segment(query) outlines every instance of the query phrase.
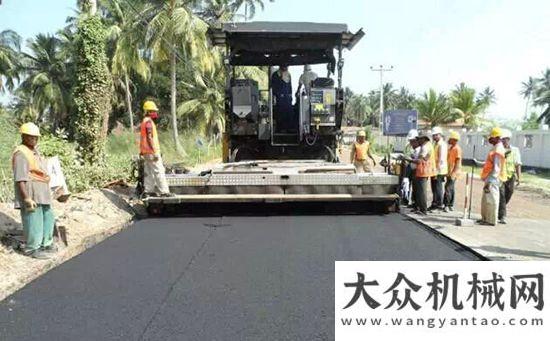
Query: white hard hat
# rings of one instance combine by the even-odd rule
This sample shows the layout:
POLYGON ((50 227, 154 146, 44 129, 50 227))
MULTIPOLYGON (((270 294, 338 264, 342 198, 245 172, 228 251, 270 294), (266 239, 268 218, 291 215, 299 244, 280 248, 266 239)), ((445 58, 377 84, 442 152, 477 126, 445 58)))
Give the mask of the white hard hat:
POLYGON ((418 131, 416 129, 412 129, 408 132, 407 136, 407 140, 413 140, 417 138, 418 136, 418 131))
POLYGON ((502 129, 501 139, 502 138, 511 138, 512 136, 512 132, 510 130, 506 129, 502 129))
POLYGON ((439 127, 434 127, 431 132, 432 135, 434 135, 438 134, 443 135, 443 132, 441 128, 439 127))

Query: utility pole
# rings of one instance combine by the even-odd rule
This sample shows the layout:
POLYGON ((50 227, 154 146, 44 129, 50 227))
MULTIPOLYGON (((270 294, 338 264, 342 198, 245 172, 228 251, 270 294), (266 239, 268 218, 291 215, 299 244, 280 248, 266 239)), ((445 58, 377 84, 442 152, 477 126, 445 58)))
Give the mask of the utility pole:
POLYGON ((393 71, 394 66, 390 65, 389 67, 384 67, 384 65, 380 65, 377 68, 372 66, 370 67, 371 71, 379 72, 380 74, 380 108, 379 106, 380 114, 379 126, 381 137, 383 133, 383 124, 384 100, 383 85, 384 87, 383 80, 383 73, 386 72, 393 71))

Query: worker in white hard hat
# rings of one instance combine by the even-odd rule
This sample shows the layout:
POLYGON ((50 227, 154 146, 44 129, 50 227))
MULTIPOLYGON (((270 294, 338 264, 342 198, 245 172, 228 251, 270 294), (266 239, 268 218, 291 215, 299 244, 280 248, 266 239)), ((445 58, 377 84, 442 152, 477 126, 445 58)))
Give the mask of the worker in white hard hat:
POLYGON ((460 138, 460 133, 451 130, 448 139, 448 148, 447 159, 448 173, 446 178, 445 187, 444 203, 445 207, 445 212, 454 211, 455 195, 455 184, 461 175, 462 161, 462 150, 459 144, 460 138))
POLYGON ((410 161, 416 159, 417 159, 420 152, 420 147, 418 139, 418 131, 415 129, 411 129, 408 133, 406 138, 408 142, 404 150, 403 157, 404 160, 408 161, 405 170, 405 174, 404 179, 402 184, 403 190, 403 197, 410 208, 416 209, 415 191, 417 186, 415 174, 416 170, 416 163, 410 161))
POLYGON ((20 128, 22 143, 14 151, 12 157, 12 165, 14 177, 15 201, 15 207, 20 210, 25 240, 24 254, 39 259, 47 259, 56 251, 53 242, 53 235, 55 219, 52 207, 52 198, 49 185, 50 178, 47 172, 47 165, 45 160, 40 154, 37 149, 38 140, 41 135, 38 127, 33 123, 25 123, 20 128))
POLYGON ((434 127, 431 132, 433 141, 436 164, 436 170, 435 174, 431 179, 432 199, 432 203, 429 209, 432 210, 438 209, 443 210, 444 206, 443 202, 444 196, 444 187, 445 179, 448 173, 447 156, 448 147, 443 137, 443 130, 439 127, 434 127))
POLYGON ((312 69, 310 65, 306 64, 305 66, 304 64, 304 69, 303 73, 300 77, 299 79, 299 83, 297 91, 297 97, 298 97, 303 86, 305 90, 305 92, 309 97, 311 87, 311 83, 318 78, 318 76, 312 69))
POLYGON ((505 150, 505 156, 506 178, 500 188, 499 201, 499 206, 498 219, 500 224, 506 224, 507 206, 513 194, 515 187, 520 184, 522 162, 520 152, 518 148, 511 145, 512 132, 507 129, 502 129, 502 135, 501 139, 505 150))
POLYGON ((375 165, 376 167, 376 162, 370 151, 370 144, 368 140, 366 140, 366 133, 363 129, 357 132, 356 140, 352 146, 350 156, 350 161, 354 164, 357 173, 369 172, 372 173, 375 165), (369 162, 367 158, 369 158, 372 162, 372 166, 369 162))
POLYGON ((418 144, 420 148, 417 158, 410 160, 416 164, 415 177, 416 181, 415 198, 417 207, 416 212, 421 215, 427 215, 427 184, 429 179, 435 176, 436 169, 434 148, 430 140, 430 133, 427 131, 423 131, 418 133, 418 144))
POLYGON ((155 122, 158 117, 158 108, 155 102, 151 101, 146 101, 143 106, 144 116, 140 128, 140 155, 143 161, 144 171, 144 196, 171 196, 165 175, 165 168, 162 160, 159 139, 155 122))

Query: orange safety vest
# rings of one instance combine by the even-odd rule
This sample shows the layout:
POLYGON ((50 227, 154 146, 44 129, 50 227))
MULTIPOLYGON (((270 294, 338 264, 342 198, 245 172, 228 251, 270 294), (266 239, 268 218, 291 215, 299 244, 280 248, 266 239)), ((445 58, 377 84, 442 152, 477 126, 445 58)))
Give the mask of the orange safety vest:
POLYGON ((15 154, 20 151, 29 164, 29 176, 32 181, 47 183, 50 181, 50 178, 46 171, 41 168, 39 163, 36 158, 34 153, 31 149, 24 145, 19 145, 15 150, 12 155, 12 168, 15 168, 15 154))
POLYGON ((431 142, 427 142, 426 147, 428 150, 429 157, 428 160, 421 159, 417 165, 416 172, 416 178, 427 178, 435 176, 437 172, 436 169, 436 160, 433 146, 431 142))
POLYGON ((355 156, 355 160, 358 161, 363 161, 367 159, 369 147, 370 147, 370 143, 367 141, 362 142, 364 143, 354 142, 355 156))
POLYGON ((149 117, 145 117, 141 124, 140 131, 141 129, 140 138, 140 155, 149 155, 160 154, 160 146, 156 126, 153 120, 149 117), (152 140, 153 146, 150 146, 147 140, 147 131, 146 126, 149 121, 151 123, 152 131, 152 140))
MULTIPOLYGON (((461 147, 457 144, 454 146, 449 146, 447 158, 448 168, 448 175, 451 176, 457 162, 459 159, 461 163, 462 161, 462 151, 461 147)), ((457 174, 454 174, 459 178, 461 174, 461 164, 459 164, 457 174)))
POLYGON ((481 178, 484 182, 489 176, 494 168, 494 160, 493 162, 495 156, 499 157, 500 161, 500 172, 498 177, 500 181, 506 181, 507 177, 505 155, 505 151, 501 144, 499 147, 498 145, 491 150, 488 154, 487 158, 481 172, 481 178))

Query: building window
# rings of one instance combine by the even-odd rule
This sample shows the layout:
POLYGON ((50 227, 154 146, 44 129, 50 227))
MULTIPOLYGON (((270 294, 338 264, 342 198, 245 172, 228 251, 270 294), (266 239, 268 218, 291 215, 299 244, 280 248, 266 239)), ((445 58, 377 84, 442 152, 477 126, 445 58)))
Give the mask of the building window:
POLYGON ((524 138, 524 148, 532 148, 533 146, 533 135, 525 135, 524 138))
POLYGON ((472 145, 472 137, 473 136, 469 135, 467 137, 467 143, 468 147, 470 145, 472 145))

